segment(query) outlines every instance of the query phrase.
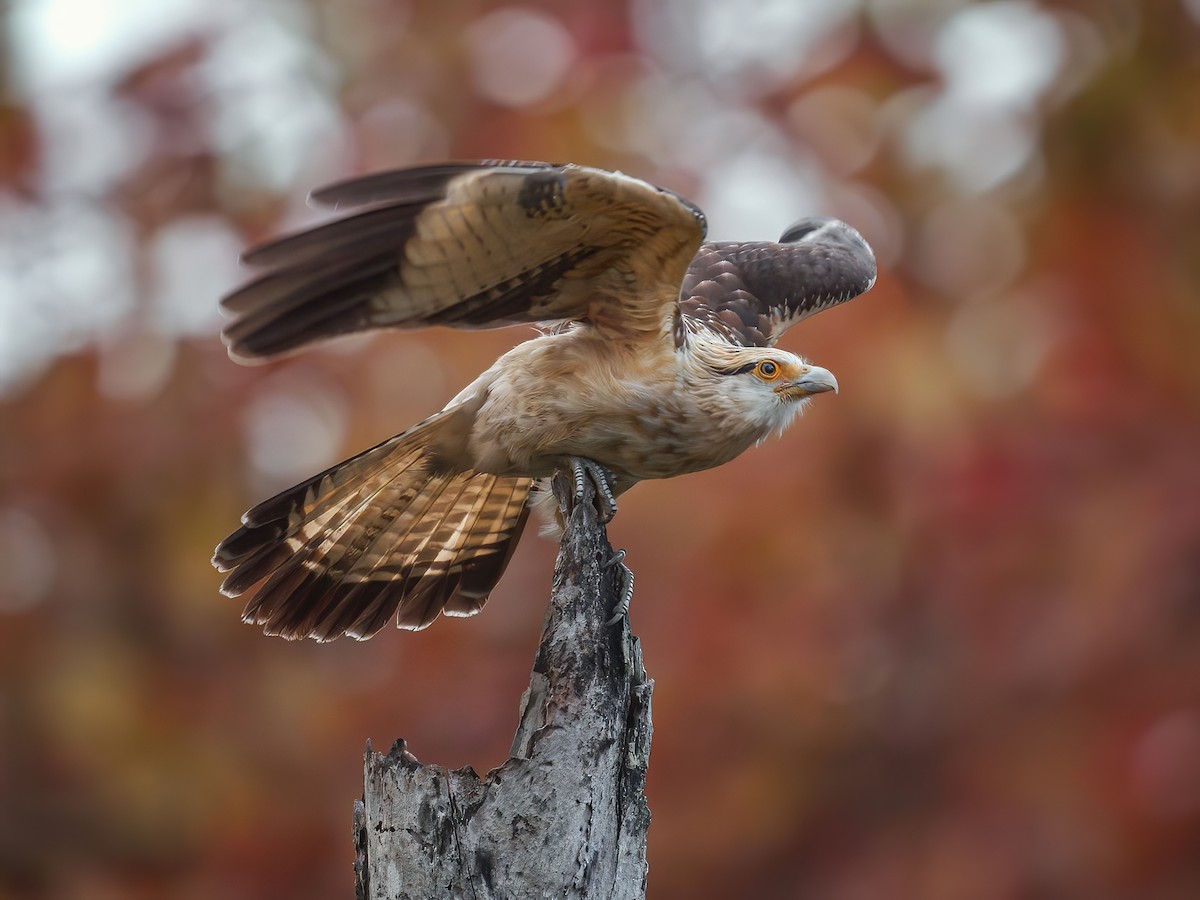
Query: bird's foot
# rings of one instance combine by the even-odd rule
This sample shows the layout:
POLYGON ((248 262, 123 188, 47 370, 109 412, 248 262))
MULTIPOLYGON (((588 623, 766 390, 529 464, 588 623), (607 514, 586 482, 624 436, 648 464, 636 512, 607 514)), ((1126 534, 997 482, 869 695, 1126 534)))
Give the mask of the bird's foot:
POLYGON ((593 460, 583 457, 572 457, 571 462, 574 484, 576 502, 581 501, 585 493, 586 480, 590 479, 595 487, 597 496, 597 505, 603 524, 610 523, 618 510, 614 491, 616 476, 611 470, 593 460))
POLYGON ((623 563, 627 552, 623 548, 616 551, 610 559, 602 565, 602 570, 615 565, 619 566, 622 580, 622 586, 620 598, 614 610, 614 614, 605 624, 609 626, 616 625, 628 616, 634 588, 634 575, 631 569, 623 563))

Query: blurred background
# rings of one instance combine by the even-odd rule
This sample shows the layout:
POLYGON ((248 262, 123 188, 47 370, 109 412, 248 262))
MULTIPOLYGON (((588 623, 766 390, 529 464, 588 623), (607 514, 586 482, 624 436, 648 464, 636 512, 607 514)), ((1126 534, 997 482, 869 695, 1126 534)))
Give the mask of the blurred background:
POLYGON ((287 644, 241 624, 207 559, 246 506, 429 415, 527 331, 401 333, 347 341, 260 368, 234 366, 221 347, 216 299, 238 282, 241 247, 317 220, 303 200, 313 186, 368 170, 455 158, 533 158, 619 168, 698 200, 716 239, 771 239, 804 214, 835 214, 857 226, 876 248, 882 272, 872 293, 789 332, 783 345, 836 372, 842 393, 819 399, 788 434, 713 472, 637 487, 610 530, 639 578, 631 616, 656 685, 651 770, 650 897, 946 900, 1200 898, 1200 1, 666 0, 425 3, 414 0, 17 0, 0 6, 0 637, 0 898, 336 898, 352 891, 351 801, 361 794, 361 751, 404 736, 422 761, 487 770, 504 762, 541 626, 555 547, 530 535, 482 616, 359 643, 287 644))

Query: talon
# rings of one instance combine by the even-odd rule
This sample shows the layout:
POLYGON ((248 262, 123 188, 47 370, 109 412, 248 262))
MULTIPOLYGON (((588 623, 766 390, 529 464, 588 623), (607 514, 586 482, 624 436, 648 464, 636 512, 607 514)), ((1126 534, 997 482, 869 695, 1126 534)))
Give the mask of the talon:
POLYGON ((585 492, 585 479, 590 479, 596 488, 598 511, 604 524, 611 522, 617 511, 614 489, 616 475, 602 465, 590 459, 582 457, 572 457, 570 461, 573 475, 576 501, 581 500, 585 492))
POLYGON ((620 599, 616 605, 613 616, 604 624, 612 627, 628 617, 634 586, 634 575, 631 569, 623 563, 627 552, 623 548, 616 551, 610 559, 601 566, 602 570, 607 569, 614 565, 619 566, 623 583, 620 599))
POLYGON ((586 472, 585 467, 581 460, 577 458, 573 458, 571 462, 574 480, 575 498, 577 502, 583 499, 585 491, 585 484, 586 472))
POLYGON ((601 566, 602 569, 606 569, 616 564, 622 563, 626 556, 626 549, 619 549, 601 566))

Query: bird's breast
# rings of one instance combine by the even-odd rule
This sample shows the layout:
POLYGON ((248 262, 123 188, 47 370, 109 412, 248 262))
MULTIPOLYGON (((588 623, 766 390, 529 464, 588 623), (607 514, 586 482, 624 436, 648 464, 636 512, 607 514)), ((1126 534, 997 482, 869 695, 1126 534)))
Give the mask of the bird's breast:
POLYGON ((714 467, 734 458, 766 434, 758 424, 741 420, 735 411, 694 384, 670 347, 615 347, 612 343, 581 340, 570 334, 543 336, 519 345, 499 360, 467 391, 480 400, 470 435, 470 452, 477 470, 501 473, 548 477, 570 457, 583 455, 615 471, 620 489, 639 480, 665 478, 714 467))

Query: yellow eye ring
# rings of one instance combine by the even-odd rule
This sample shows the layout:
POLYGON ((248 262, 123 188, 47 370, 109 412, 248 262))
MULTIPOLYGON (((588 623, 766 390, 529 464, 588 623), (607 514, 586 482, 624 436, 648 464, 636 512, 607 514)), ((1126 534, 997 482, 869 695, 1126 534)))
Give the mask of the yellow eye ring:
POLYGON ((767 359, 759 362, 754 369, 754 374, 764 381, 772 381, 778 378, 782 371, 781 366, 773 360, 767 359))

